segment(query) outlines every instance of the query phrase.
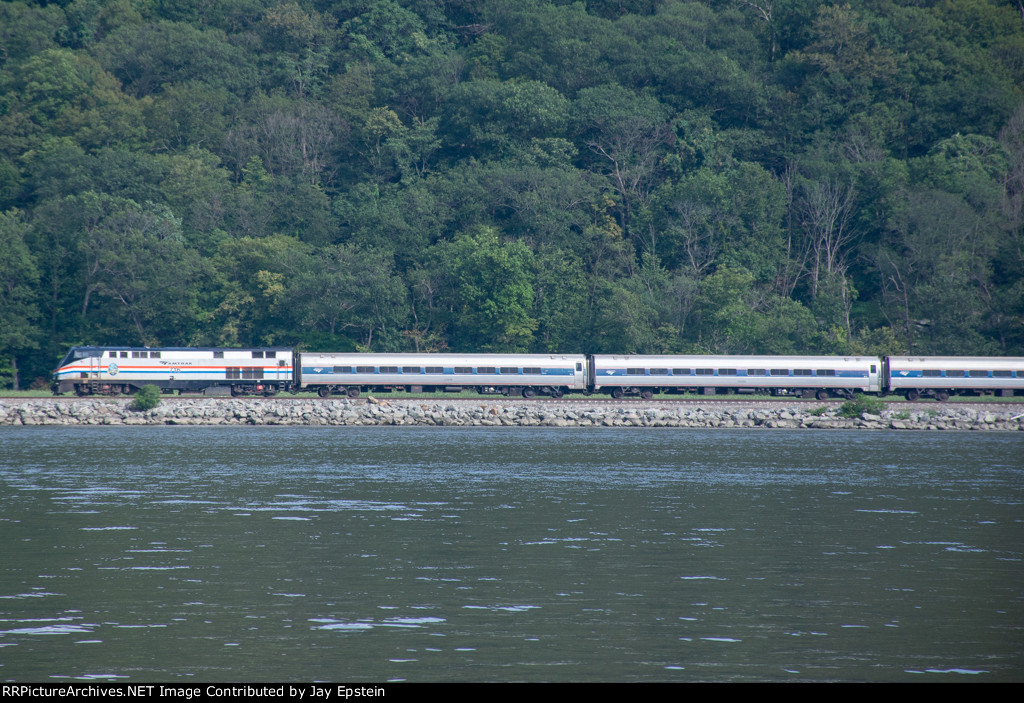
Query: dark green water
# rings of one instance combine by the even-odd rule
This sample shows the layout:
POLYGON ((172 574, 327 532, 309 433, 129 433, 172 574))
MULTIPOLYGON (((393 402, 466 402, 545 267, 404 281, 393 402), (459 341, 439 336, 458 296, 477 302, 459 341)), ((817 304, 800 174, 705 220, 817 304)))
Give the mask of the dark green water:
POLYGON ((700 681, 1003 681, 1024 679, 1024 436, 1015 434, 755 431, 349 428, 36 428, 0 428, 0 681, 118 680, 123 681, 700 681))

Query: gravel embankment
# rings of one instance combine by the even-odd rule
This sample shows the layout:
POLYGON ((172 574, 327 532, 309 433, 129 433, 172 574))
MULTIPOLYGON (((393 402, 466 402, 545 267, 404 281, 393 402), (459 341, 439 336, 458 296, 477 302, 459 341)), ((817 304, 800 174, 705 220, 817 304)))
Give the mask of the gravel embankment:
POLYGON ((814 414, 808 406, 755 407, 738 403, 623 405, 592 399, 563 404, 522 402, 387 400, 365 398, 353 400, 185 399, 162 403, 150 412, 130 411, 128 399, 103 399, 69 402, 46 399, 0 399, 0 425, 329 425, 362 426, 384 425, 457 426, 644 427, 861 429, 1024 431, 1024 409, 1020 405, 979 407, 960 405, 937 405, 926 410, 893 407, 877 415, 866 414, 852 419, 837 416, 838 403, 830 404, 824 414, 814 414))

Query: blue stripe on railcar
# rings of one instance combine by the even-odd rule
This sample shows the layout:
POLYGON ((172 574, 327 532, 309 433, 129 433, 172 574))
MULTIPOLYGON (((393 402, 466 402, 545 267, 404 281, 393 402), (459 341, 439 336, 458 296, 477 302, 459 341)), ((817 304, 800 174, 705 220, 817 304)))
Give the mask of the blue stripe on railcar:
MULTIPOLYGON (((759 374, 749 374, 746 369, 737 369, 737 374, 720 374, 718 369, 714 369, 712 374, 697 374, 693 368, 686 374, 671 373, 667 374, 650 374, 649 369, 645 369, 644 377, 661 378, 669 379, 674 378, 706 378, 711 377, 734 378, 740 377, 751 378, 789 378, 794 377, 792 369, 785 370, 785 375, 779 373, 759 374)), ((820 375, 815 373, 811 376, 804 375, 798 376, 802 378, 814 377, 821 378, 870 378, 869 372, 861 370, 837 370, 835 375, 820 375)), ((642 375, 635 373, 628 373, 626 368, 618 369, 597 369, 595 375, 601 377, 637 377, 642 375)), ((784 369, 770 369, 769 371, 781 371, 784 369)))
POLYGON ((960 371, 960 375, 949 375, 948 370, 937 370, 938 375, 931 375, 925 376, 922 370, 902 370, 890 371, 890 377, 907 378, 945 378, 960 379, 981 378, 985 379, 1000 378, 1018 378, 1018 372, 1014 371, 1010 371, 1011 376, 1003 376, 997 377, 992 370, 955 370, 960 371), (983 372, 985 375, 978 375, 983 372))
MULTIPOLYGON (((427 372, 404 372, 401 367, 394 371, 381 372, 376 366, 372 372, 366 371, 352 371, 350 366, 346 371, 335 371, 333 366, 318 366, 314 367, 302 367, 302 375, 340 375, 344 374, 359 375, 401 375, 420 376, 443 375, 448 376, 485 375, 491 376, 500 375, 512 376, 527 375, 538 375, 536 374, 525 374, 520 370, 513 372, 502 372, 497 368, 493 371, 482 373, 475 368, 469 373, 455 372, 454 367, 445 367, 442 374, 427 372)), ((574 370, 569 368, 541 368, 540 375, 563 376, 574 376, 574 370)))

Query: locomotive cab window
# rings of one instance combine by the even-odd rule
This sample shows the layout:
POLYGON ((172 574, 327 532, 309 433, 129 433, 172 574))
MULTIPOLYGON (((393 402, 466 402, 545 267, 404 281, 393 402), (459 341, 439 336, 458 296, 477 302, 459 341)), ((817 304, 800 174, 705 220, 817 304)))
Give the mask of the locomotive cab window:
POLYGON ((218 359, 223 359, 224 357, 224 352, 220 351, 215 351, 213 354, 213 358, 218 359))
POLYGON ((255 359, 260 358, 264 358, 264 352, 260 351, 255 351, 251 352, 251 358, 255 359))

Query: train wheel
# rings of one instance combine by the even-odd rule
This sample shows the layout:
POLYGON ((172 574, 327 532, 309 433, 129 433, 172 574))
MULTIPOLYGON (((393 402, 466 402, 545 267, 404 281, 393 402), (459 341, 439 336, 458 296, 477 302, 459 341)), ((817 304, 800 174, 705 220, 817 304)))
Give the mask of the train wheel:
POLYGON ((360 392, 359 388, 352 387, 347 389, 346 394, 348 398, 354 399, 359 397, 360 392))
POLYGON ((551 397, 554 399, 561 399, 564 395, 563 389, 559 388, 553 388, 551 391, 551 397))
POLYGON ((319 397, 324 398, 328 398, 331 394, 331 389, 327 386, 323 386, 318 389, 318 393, 319 397))
POLYGON ((914 389, 909 389, 911 390, 906 391, 905 396, 906 400, 911 402, 915 402, 920 398, 920 394, 918 390, 914 389))
POLYGON ((640 394, 642 399, 647 400, 651 400, 653 397, 653 389, 643 389, 640 394))
POLYGON ((530 387, 526 387, 522 389, 522 397, 528 399, 534 397, 536 393, 534 389, 530 387))
POLYGON ((828 399, 830 395, 828 391, 823 389, 817 390, 816 397, 818 401, 824 401, 828 399))
POLYGON ((612 398, 617 399, 621 399, 625 393, 621 387, 616 387, 611 390, 611 394, 612 398))
POLYGON ((940 390, 935 393, 935 397, 937 401, 942 402, 946 402, 949 398, 949 392, 945 390, 940 390))

